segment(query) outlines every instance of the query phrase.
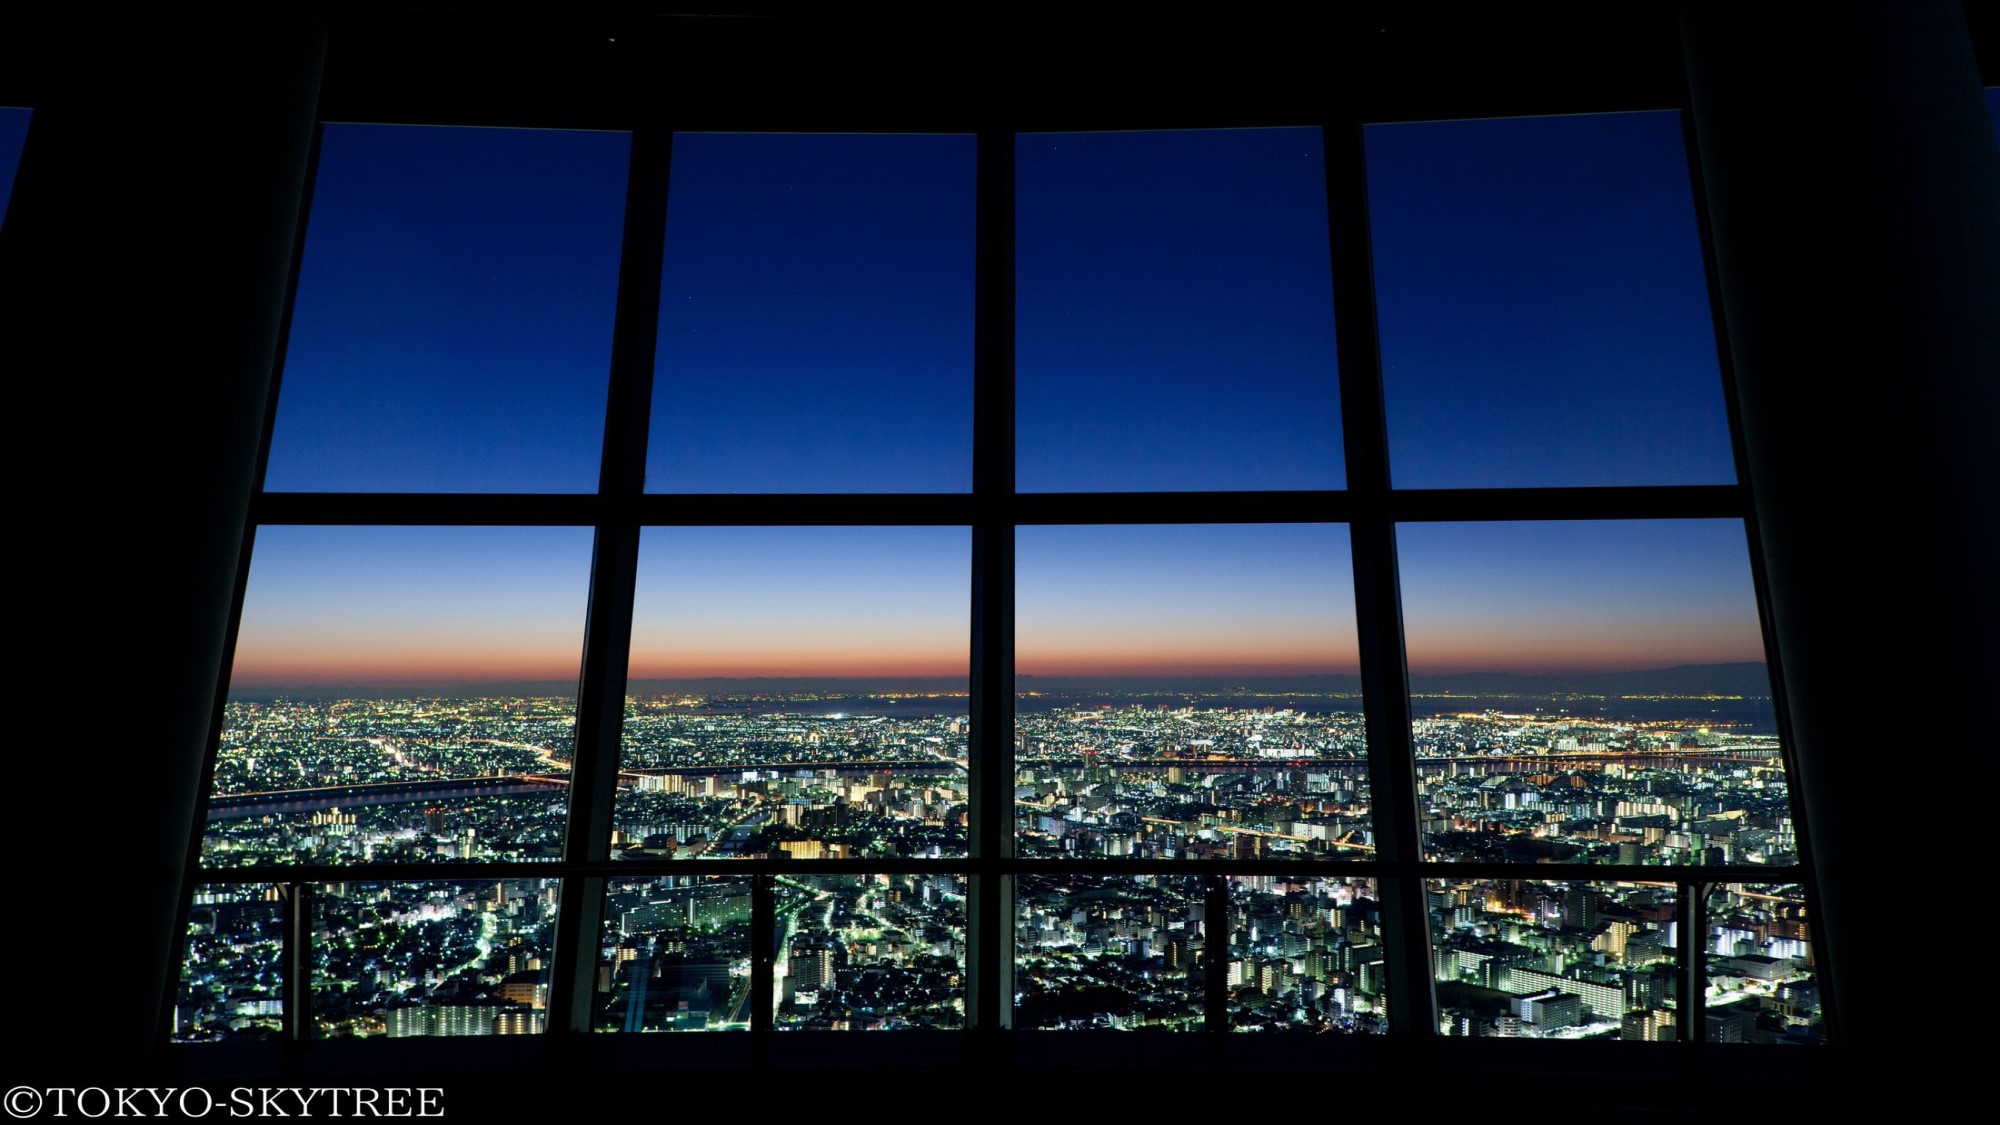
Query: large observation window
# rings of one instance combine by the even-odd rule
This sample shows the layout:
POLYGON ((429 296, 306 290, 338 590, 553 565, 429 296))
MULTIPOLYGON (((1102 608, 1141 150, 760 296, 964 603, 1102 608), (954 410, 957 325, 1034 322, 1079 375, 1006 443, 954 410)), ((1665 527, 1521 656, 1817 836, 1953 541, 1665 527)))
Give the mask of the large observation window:
POLYGON ((587 1034, 607 1049, 730 1060, 838 1034, 857 1051, 910 1051, 1004 1028, 1020 1043, 1351 1052, 1384 1033, 1557 1040, 1811 1042, 1823 1039, 1810 865, 1775 688, 1677 112, 1578 117, 1136 132, 672 133, 325 125, 204 814, 173 1033, 179 1041, 587 1034))

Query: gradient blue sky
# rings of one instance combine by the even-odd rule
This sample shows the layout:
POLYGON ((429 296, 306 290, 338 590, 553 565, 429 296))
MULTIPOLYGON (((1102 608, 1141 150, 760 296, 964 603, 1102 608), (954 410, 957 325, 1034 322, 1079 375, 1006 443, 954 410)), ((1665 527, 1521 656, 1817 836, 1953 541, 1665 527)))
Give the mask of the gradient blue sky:
MULTIPOLYGON (((1373 127, 1368 137, 1393 458, 1400 485, 1672 483, 1729 479, 1728 447, 1675 119, 1651 114, 1373 127)), ((271 489, 572 491, 596 485, 629 138, 620 134, 339 126, 327 129, 268 481, 271 489)), ((1313 130, 1024 136, 1019 142, 1019 446, 1022 490, 1308 488, 1342 484, 1321 152, 1313 130)), ((655 490, 963 490, 969 481, 973 144, 968 137, 677 137, 648 486, 655 490)), ((590 550, 588 530, 266 528, 259 533, 237 685, 570 678, 578 665, 590 550)), ((1413 670, 1571 671, 1761 657, 1740 523, 1692 520, 1676 524, 1407 525, 1400 532, 1413 670)), ((1347 529, 1334 525, 1020 529, 1017 667, 1026 675, 1353 672, 1354 626, 1347 529)), ((634 675, 964 675, 969 601, 969 532, 963 528, 650 529, 642 542, 634 675)))
POLYGON ((1016 540, 1016 664, 1018 673, 1030 675, 1188 675, 1354 673, 1358 668, 1349 534, 1344 524, 1292 524, 1288 525, 1034 526, 1019 528, 1016 540))
POLYGON ((593 491, 598 482, 630 137, 626 134, 334 124, 325 128, 266 484, 273 491, 593 491))
POLYGON ((946 492, 970 489, 976 141, 970 136, 678 134, 674 140, 647 478, 647 489, 658 492, 946 492))
POLYGON ((1403 524, 1397 530, 1404 629, 1409 669, 1417 674, 1496 670, 1533 673, 1606 671, 1764 659, 1744 526, 1734 519, 1403 524))
POLYGON ((29 109, 13 107, 0 107, 0 218, 4 218, 14 182, 32 113, 29 109))
POLYGON ((234 690, 522 679, 574 679, 580 671, 593 535, 589 528, 272 527, 258 529, 231 684, 234 690))
POLYGON ((1728 483, 1735 477, 1679 114, 1661 112, 1377 125, 1366 130, 1370 209, 1392 478, 1398 487, 1558 486, 1728 483))
POLYGON ((1339 488, 1344 483, 1322 147, 1317 128, 1022 135, 1017 142, 1017 482, 1022 491, 1339 488))
POLYGON ((643 530, 630 659, 632 677, 779 676, 967 676, 969 664, 970 529, 962 527, 668 527, 643 530))

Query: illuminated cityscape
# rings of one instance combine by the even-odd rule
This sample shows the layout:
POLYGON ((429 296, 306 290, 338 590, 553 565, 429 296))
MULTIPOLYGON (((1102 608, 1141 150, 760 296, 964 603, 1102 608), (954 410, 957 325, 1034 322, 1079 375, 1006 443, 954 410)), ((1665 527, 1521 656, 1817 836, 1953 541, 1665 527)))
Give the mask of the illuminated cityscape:
MULTIPOLYGON (((327 129, 266 491, 574 493, 618 478, 651 497, 737 493, 751 506, 819 493, 898 496, 878 523, 814 502, 770 510, 784 518, 509 520, 495 526, 297 522, 258 527, 215 757, 173 1033, 184 1042, 294 1032, 311 1038, 737 1032, 1111 1031, 1376 1036, 1413 1017, 1450 1036, 1672 1042, 1699 1022, 1720 1042, 1806 1042, 1822 1034, 1803 892, 1794 883, 1695 883, 1688 868, 1801 870, 1800 834, 1773 710, 1745 521, 1726 507, 1668 518, 1536 519, 1507 507, 1442 519, 1313 514, 1270 497, 1346 491, 1347 460, 1321 132, 1304 129, 1019 134, 1014 140, 1016 288, 1009 469, 1000 488, 972 482, 979 137, 700 134, 675 137, 652 359, 649 416, 636 444, 607 446, 599 391, 565 372, 603 369, 620 254, 614 216, 631 155, 618 137, 338 125, 327 129), (490 418, 408 410, 413 386, 463 387, 372 333, 382 269, 429 271, 353 216, 383 206, 448 235, 460 265, 481 279, 475 320, 412 323, 406 345, 475 358, 500 373, 474 397, 526 407, 517 448, 489 449, 490 418), (1085 493, 1084 519, 910 518, 913 493, 963 494, 1085 493), (1179 510, 1128 523, 1109 497, 1160 489, 1264 496, 1220 523, 1179 510), (1397 664, 1409 693, 1409 739, 1371 740, 1361 681, 1397 664), (577 776, 579 715, 616 719, 601 746, 603 775, 577 776), (993 690, 1014 692, 1008 745, 976 727, 993 690), (485 214, 461 206, 509 177, 518 189, 485 214), (517 227, 534 227, 534 270, 515 278, 517 227), (1162 442, 1197 413, 1205 440, 1162 442), (864 285, 828 263, 875 260, 864 285), (968 614, 997 578, 1007 602, 968 614), (1370 600, 1395 603, 1387 638, 1370 600), (1385 551, 1391 576, 1355 565, 1385 551)), ((1725 485, 1736 477, 1676 116, 1635 114, 1538 119, 1504 126, 1409 122, 1364 130, 1378 290, 1383 439, 1399 486, 1725 485), (1471 346, 1433 321, 1488 299, 1488 274, 1547 242, 1581 255, 1471 346), (1490 244, 1494 223, 1436 232, 1497 179, 1522 199, 1522 246, 1490 244), (1591 434, 1602 418, 1647 418, 1646 441, 1516 440, 1517 432, 1591 434), (1641 320, 1600 279, 1646 259, 1641 320), (1523 386, 1482 375, 1490 362, 1542 373, 1523 386), (1563 329, 1587 307, 1596 334, 1563 329)))
POLYGON ((1675 1039, 1678 967, 1674 963, 1675 898, 1673 886, 1601 882, 1554 883, 1522 879, 1460 882, 1433 881, 1427 887, 1440 1033, 1446 1035, 1662 1041, 1675 1039))
MULTIPOLYGON (((1367 749, 1358 698, 1344 696, 1081 692, 1022 696, 1016 713, 1015 837, 1022 860, 1215 860, 1271 864, 1225 878, 1226 919, 1215 925, 1202 877, 1029 874, 1015 876, 1016 1027, 1197 1030, 1205 1025, 1205 966, 1220 957, 1228 1029, 1376 1034, 1387 1029, 1385 929, 1377 881, 1323 867, 1372 858, 1367 749)), ((563 836, 574 718, 568 698, 234 701, 228 706, 203 855, 214 868, 558 860, 563 836)), ((609 855, 635 861, 963 859, 969 837, 968 719, 962 693, 810 693, 629 698, 609 855)), ((1779 740, 1749 721, 1606 718, 1598 706, 1445 711, 1433 700, 1411 731, 1431 859, 1655 865, 1796 863, 1779 740)), ((1666 1040, 1679 1027, 1674 884, 1519 879, 1426 884, 1440 1032, 1452 1035, 1666 1040)), ((529 1034, 547 1028, 548 964, 560 880, 359 881, 307 885, 314 1036, 529 1034)), ((820 1030, 952 1029, 965 1026, 968 892, 965 874, 789 874, 772 881, 771 1027, 820 1030)), ((749 1030, 755 989, 754 879, 689 873, 612 879, 605 890, 591 1025, 600 1032, 749 1030)), ((1710 1034, 1724 1041, 1803 1042, 1822 1034, 1803 895, 1794 884, 1720 885, 1710 897, 1705 962, 1710 1034)), ((174 1035, 185 1041, 274 1034, 282 1019, 283 885, 206 884, 195 898, 174 1035)), ((1714 712, 1709 700, 1644 700, 1628 710, 1714 712)))

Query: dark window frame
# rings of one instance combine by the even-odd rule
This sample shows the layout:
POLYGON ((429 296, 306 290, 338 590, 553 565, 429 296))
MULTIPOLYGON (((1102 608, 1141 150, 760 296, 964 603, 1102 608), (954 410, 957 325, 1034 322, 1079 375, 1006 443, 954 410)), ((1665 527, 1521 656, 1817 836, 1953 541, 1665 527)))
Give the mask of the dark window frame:
MULTIPOLYGON (((1023 97, 996 108, 971 79, 932 110, 869 101, 870 91, 805 110, 769 99, 742 104, 610 96, 683 48, 673 22, 628 33, 613 78, 553 103, 452 90, 446 76, 413 85, 351 78, 388 47, 379 23, 423 22, 409 13, 333 20, 333 62, 321 120, 627 129, 633 140, 599 492, 579 495, 268 493, 260 488, 278 399, 274 379, 195 822, 181 912, 196 884, 281 882, 292 887, 283 1042, 294 1052, 305 1044, 307 888, 320 881, 475 880, 515 876, 562 879, 548 1034, 588 1033, 597 930, 606 878, 687 873, 754 876, 761 932, 769 933, 773 874, 951 872, 972 875, 967 1033, 943 1056, 1034 1058, 1028 1040, 1056 1039, 1114 1062, 1124 1051, 1097 1033, 1001 1037, 1013 963, 1010 875, 1027 872, 1201 875, 1213 911, 1229 874, 1317 870, 1380 880, 1393 1041, 1433 1039, 1437 1032, 1424 882, 1431 877, 1673 882, 1677 893, 1682 1049, 1638 1066, 1719 1066, 1702 1033, 1706 893, 1716 882, 1801 882, 1816 901, 1820 886, 1797 792, 1795 746, 1779 670, 1698 163, 1676 43, 1662 49, 1674 65, 1564 87, 1561 77, 1485 90, 1476 71, 1440 88, 1399 81, 1342 45, 1330 54, 1354 76, 1324 92, 1294 83, 1271 95, 1197 104, 1176 96, 1125 109, 1023 97), (1395 548, 1397 522, 1727 517, 1744 523, 1800 845, 1798 867, 1561 865, 1423 862, 1419 836, 1395 548), (1400 490, 1390 487, 1366 202, 1363 127, 1375 122, 1640 109, 1677 110, 1683 125, 1738 483, 1706 486, 1400 490), (591 525, 597 537, 578 697, 577 745, 563 861, 207 869, 199 864, 203 820, 256 528, 281 525, 591 525), (1350 529, 1378 859, 1329 862, 1016 859, 1011 852, 1013 529, 1024 524, 1338 522, 1350 529), (1347 488, 1328 491, 1025 494, 1014 492, 1013 161, 1017 133, 1100 129, 1310 125, 1322 128, 1347 488), (622 861, 608 855, 639 531, 653 525, 878 525, 968 526, 974 545, 970 579, 972 852, 969 858, 891 863, 872 860, 622 861), (971 132, 978 136, 973 488, 965 494, 646 495, 643 480, 673 133, 720 130, 971 132)), ((1386 1049, 1358 1038, 1322 1038, 1308 1049, 1258 1036, 1220 1036, 1222 958, 1209 958, 1208 1029, 1170 1054, 1285 1057, 1303 1065, 1365 1065, 1386 1049)), ((810 1033, 771 1034, 769 944, 761 944, 752 1035, 743 1051, 755 1061, 810 1033)), ((633 1045, 636 1058, 695 1065, 732 1056, 735 1046, 698 1047, 682 1034, 633 1045)), ((753 46, 766 34, 803 58, 814 24, 797 21, 746 32, 753 46)), ((565 49, 591 60, 622 36, 576 25, 565 49)), ((906 1034, 842 1051, 888 1063, 912 1050, 906 1034)), ((295 253, 285 315, 288 332, 300 256, 295 253)), ((1816 972, 1832 971, 1815 927, 1816 972)), ((1593 1045, 1535 1044, 1540 1052, 1593 1045)), ((310 213, 311 170, 300 231, 310 213)))

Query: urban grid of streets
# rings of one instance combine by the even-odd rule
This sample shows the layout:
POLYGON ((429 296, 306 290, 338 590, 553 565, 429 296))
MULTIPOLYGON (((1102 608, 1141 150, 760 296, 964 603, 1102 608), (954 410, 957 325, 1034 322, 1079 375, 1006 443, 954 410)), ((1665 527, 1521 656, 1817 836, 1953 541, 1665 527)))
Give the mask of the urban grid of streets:
MULTIPOLYGON (((1231 1027, 1372 1033, 1385 1029, 1381 920, 1372 879, 1339 876, 1337 860, 1372 855, 1367 753, 1357 700, 1286 700, 1282 707, 1123 698, 1040 701, 1016 714, 1017 847, 1023 857, 1278 860, 1271 873, 1229 877, 1227 934, 1214 933, 1194 878, 1021 875, 1016 884, 1016 1027, 1200 1029, 1203 965, 1225 956, 1231 1027)), ((557 859, 561 854, 573 720, 571 700, 513 698, 231 702, 217 764, 202 861, 212 867, 557 859)), ((965 855, 969 812, 964 697, 633 698, 627 705, 612 849, 615 856, 723 860, 764 856, 946 859, 965 855)), ((1423 830, 1429 858, 1643 865, 1796 863, 1794 826, 1776 737, 1687 722, 1618 721, 1528 708, 1430 716, 1412 724, 1423 830)), ((1675 1036, 1673 887, 1631 882, 1549 883, 1527 879, 1431 886, 1428 893, 1442 1033, 1659 1039, 1675 1036)), ((312 1033, 324 1036, 494 1034, 542 1030, 558 879, 450 880, 317 885, 311 897, 312 1033)), ((774 974, 774 1026, 828 1030, 963 1026, 966 894, 962 875, 781 876, 774 974)), ((615 879, 606 894, 595 1025, 605 1031, 746 1029, 751 983, 749 880, 724 874, 615 879)), ((1820 1025, 1802 893, 1790 883, 1718 886, 1708 902, 1709 1035, 1730 1040, 1809 1041, 1820 1025)), ((283 904, 276 886, 209 884, 197 889, 175 1036, 193 1042, 276 1029, 283 904)))

